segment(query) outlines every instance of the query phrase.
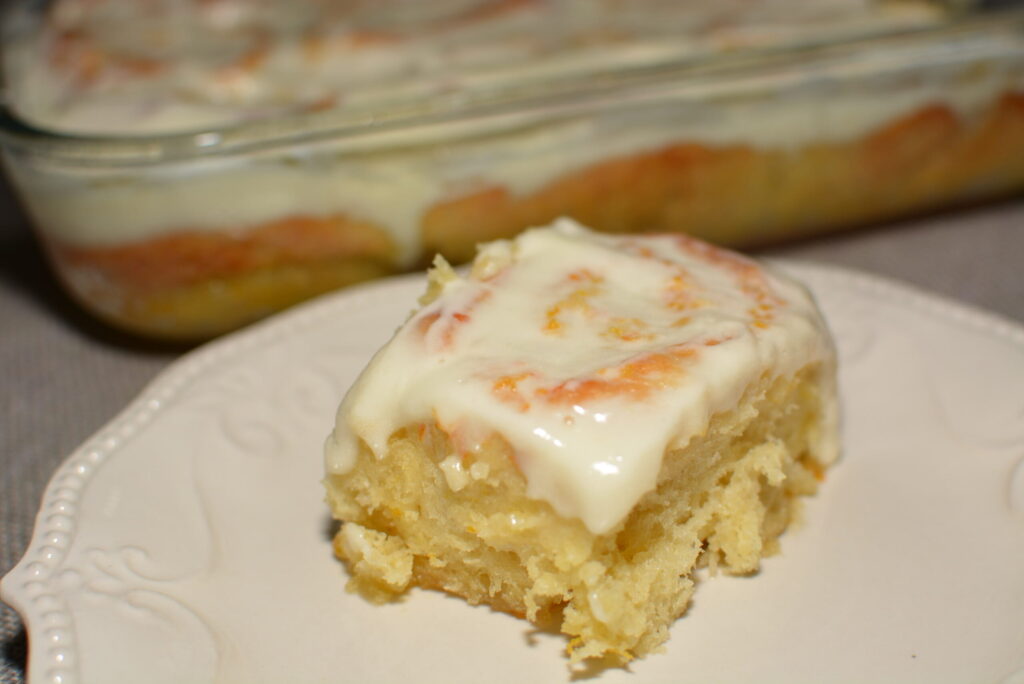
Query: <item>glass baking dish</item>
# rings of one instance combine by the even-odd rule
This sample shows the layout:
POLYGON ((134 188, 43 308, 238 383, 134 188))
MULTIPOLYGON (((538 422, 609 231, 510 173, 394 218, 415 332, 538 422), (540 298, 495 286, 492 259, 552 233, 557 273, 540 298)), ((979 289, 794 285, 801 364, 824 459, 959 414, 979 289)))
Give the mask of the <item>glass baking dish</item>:
MULTIPOLYGON (((325 67, 296 87, 295 51, 327 51, 323 20, 301 25, 287 55, 235 46, 213 86, 181 66, 176 100, 167 105, 160 83, 146 82, 143 99, 117 89, 120 83, 162 72, 176 58, 153 24, 140 23, 135 41, 157 45, 155 55, 97 53, 73 12, 43 61, 32 46, 65 1, 21 6, 6 21, 4 107, 0 113, 0 137, 6 169, 62 282, 86 308, 126 330, 173 340, 211 337, 333 288, 424 266, 437 251, 456 263, 472 257, 475 245, 568 215, 604 231, 683 231, 721 244, 748 247, 1014 192, 1024 187, 1024 13, 1014 9, 989 14, 913 2, 913 11, 877 18, 872 9, 842 22, 824 10, 796 27, 752 10, 757 3, 724 3, 733 14, 696 22, 684 13, 672 19, 637 11, 644 3, 596 3, 608 13, 579 18, 581 2, 446 0, 430 11, 406 0, 383 19, 372 3, 338 3, 359 20, 344 49, 372 66, 339 77, 325 67), (41 76, 38 68, 67 69, 87 86, 113 72, 113 89, 76 100, 41 76), (251 98, 245 69, 260 68, 275 59, 279 89, 251 98), (475 21, 489 28, 453 40, 444 32, 475 21)), ((235 0, 199 0, 197 5, 236 7, 235 0)), ((232 44, 210 39, 214 52, 232 44)), ((327 11, 311 0, 305 11, 327 11)))

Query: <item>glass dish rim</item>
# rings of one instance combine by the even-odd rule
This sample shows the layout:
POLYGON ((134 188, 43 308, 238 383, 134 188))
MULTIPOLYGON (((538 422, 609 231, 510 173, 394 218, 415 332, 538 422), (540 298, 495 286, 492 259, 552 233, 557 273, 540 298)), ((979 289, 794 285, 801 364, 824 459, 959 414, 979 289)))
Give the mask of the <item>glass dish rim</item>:
POLYGON ((572 77, 536 82, 474 97, 459 93, 430 96, 415 105, 407 104, 387 111, 335 109, 311 113, 289 113, 281 116, 170 133, 120 136, 67 133, 36 126, 18 116, 0 90, 0 150, 22 152, 77 166, 114 167, 145 166, 228 157, 328 143, 358 147, 360 143, 394 148, 423 142, 437 136, 467 135, 467 124, 476 124, 472 136, 495 131, 517 118, 519 124, 537 123, 572 112, 582 113, 611 96, 644 89, 699 86, 730 79, 777 78, 826 64, 836 65, 841 58, 870 53, 872 48, 933 47, 957 36, 982 36, 991 30, 1020 33, 1020 48, 1024 52, 1024 6, 974 13, 954 12, 936 24, 870 31, 831 42, 822 41, 747 50, 694 58, 675 58, 646 64, 596 71, 574 86, 572 77))

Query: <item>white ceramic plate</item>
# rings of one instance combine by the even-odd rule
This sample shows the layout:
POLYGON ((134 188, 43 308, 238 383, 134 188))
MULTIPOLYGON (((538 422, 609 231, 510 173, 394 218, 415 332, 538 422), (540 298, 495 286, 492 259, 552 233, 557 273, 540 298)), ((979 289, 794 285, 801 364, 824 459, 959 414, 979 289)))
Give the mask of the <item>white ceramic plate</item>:
MULTIPOLYGON (((331 296, 195 352, 170 368, 115 420, 68 458, 46 491, 30 550, 2 582, 3 598, 17 608, 29 626, 31 681, 71 684, 242 682, 565 682, 569 680, 561 636, 533 632, 528 623, 432 592, 413 591, 402 603, 375 607, 344 591, 345 573, 329 551, 329 520, 321 495, 321 446, 341 395, 371 354, 404 318, 422 287, 421 280, 406 277, 331 296)), ((866 276, 787 263, 817 294, 840 345, 845 416, 844 457, 806 509, 806 523, 783 536, 783 554, 768 559, 755 577, 706 579, 687 615, 675 624, 667 651, 619 670, 589 673, 601 682, 1024 682, 1024 329, 981 313, 866 276)))

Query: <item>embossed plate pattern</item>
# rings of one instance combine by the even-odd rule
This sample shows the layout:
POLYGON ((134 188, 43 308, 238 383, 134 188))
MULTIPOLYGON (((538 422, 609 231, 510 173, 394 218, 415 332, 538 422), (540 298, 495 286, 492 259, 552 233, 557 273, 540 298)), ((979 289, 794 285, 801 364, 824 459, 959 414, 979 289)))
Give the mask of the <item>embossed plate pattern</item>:
MULTIPOLYGON (((330 556, 328 515, 322 502, 320 449, 341 395, 370 355, 405 316, 423 285, 417 277, 383 282, 322 299, 188 355, 155 381, 125 411, 68 458, 46 490, 30 549, 0 585, 4 599, 17 608, 29 626, 31 681, 76 684, 131 682, 566 682, 568 678, 560 636, 531 631, 528 623, 431 592, 414 592, 402 602, 377 608, 344 591, 345 572, 330 556)), ((844 410, 844 458, 806 509, 806 523, 784 535, 782 555, 768 559, 755 577, 704 580, 689 613, 675 625, 666 653, 599 675, 600 682, 728 682, 914 681, 1024 684, 1024 329, 980 312, 871 277, 792 262, 783 266, 808 283, 822 304, 840 345, 844 410)))

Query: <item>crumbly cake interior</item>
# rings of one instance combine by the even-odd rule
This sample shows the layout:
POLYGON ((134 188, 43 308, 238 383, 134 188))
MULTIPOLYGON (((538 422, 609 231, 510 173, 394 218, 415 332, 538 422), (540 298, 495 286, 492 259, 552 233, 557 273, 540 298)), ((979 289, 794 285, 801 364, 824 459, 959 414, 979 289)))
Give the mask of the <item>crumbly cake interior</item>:
POLYGON ((761 558, 776 551, 777 539, 796 515, 799 496, 814 493, 823 468, 814 451, 824 429, 822 366, 813 362, 796 373, 773 378, 766 375, 750 386, 734 409, 714 414, 705 433, 665 452, 656 488, 645 495, 624 520, 604 534, 594 534, 577 518, 562 517, 545 501, 529 498, 512 450, 501 436, 493 433, 476 452, 457 455, 446 432, 433 423, 410 424, 391 435, 385 454, 376 456, 362 443, 353 468, 345 475, 329 474, 326 482, 329 504, 342 524, 333 545, 352 573, 350 587, 375 600, 386 600, 414 586, 443 590, 541 624, 557 623, 569 639, 568 650, 572 663, 595 657, 621 663, 659 650, 673 621, 684 613, 694 589, 695 569, 704 566, 740 575, 757 571, 761 558))

